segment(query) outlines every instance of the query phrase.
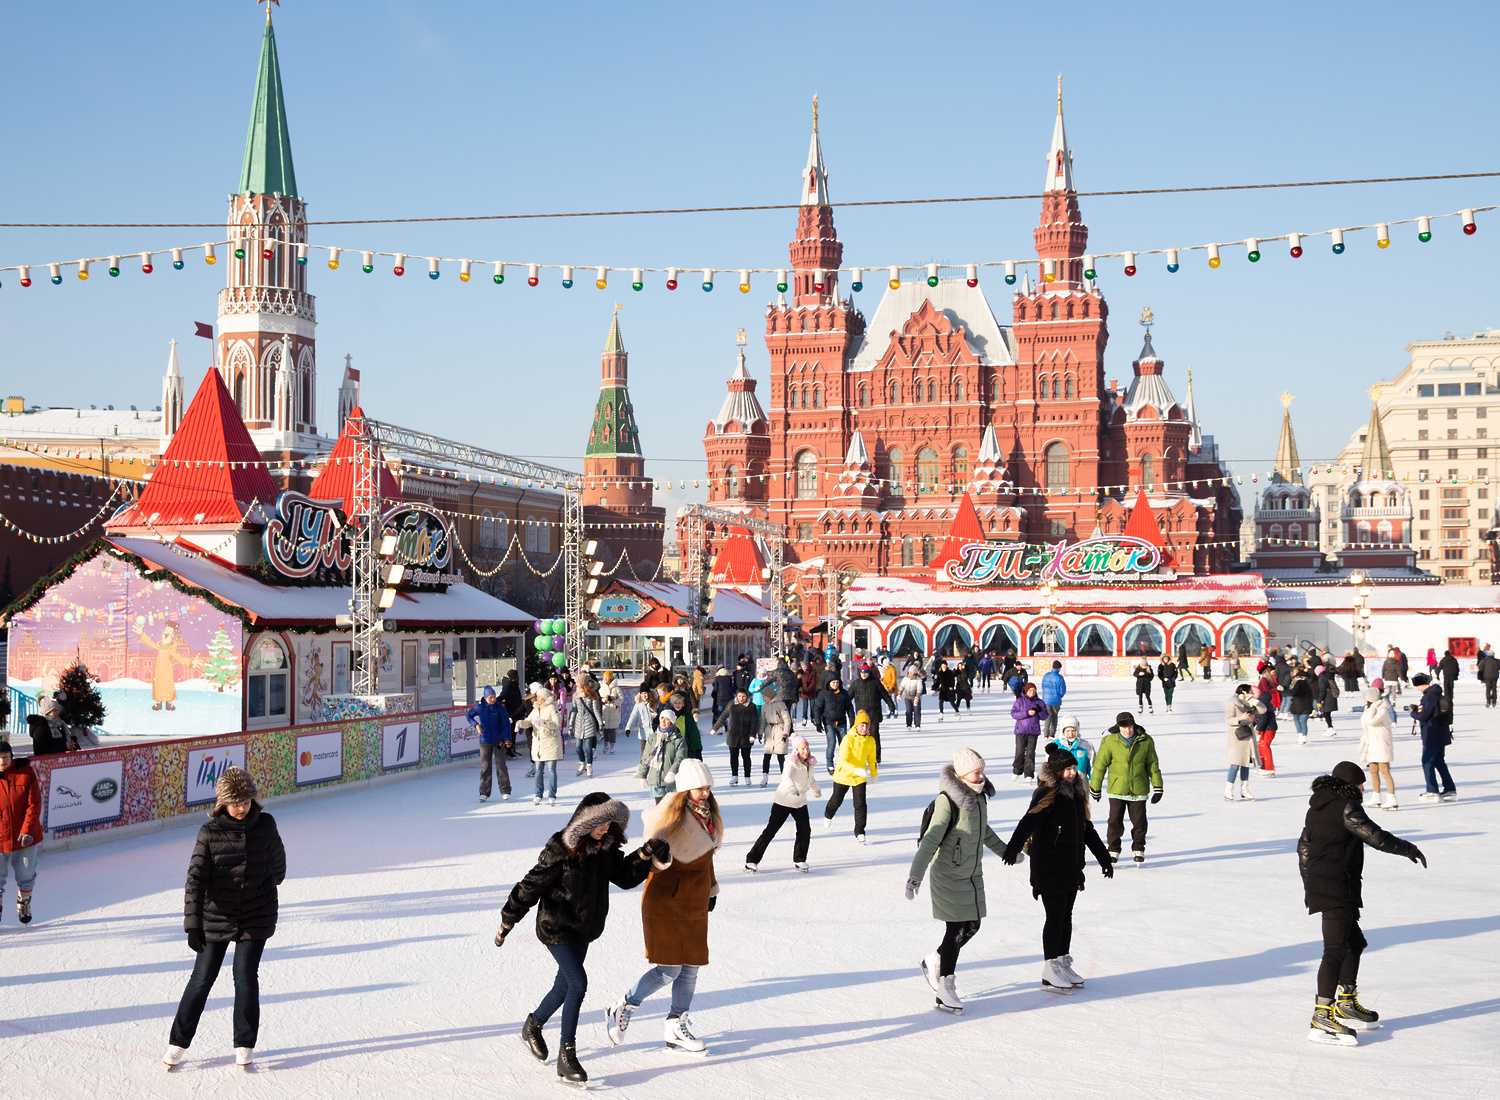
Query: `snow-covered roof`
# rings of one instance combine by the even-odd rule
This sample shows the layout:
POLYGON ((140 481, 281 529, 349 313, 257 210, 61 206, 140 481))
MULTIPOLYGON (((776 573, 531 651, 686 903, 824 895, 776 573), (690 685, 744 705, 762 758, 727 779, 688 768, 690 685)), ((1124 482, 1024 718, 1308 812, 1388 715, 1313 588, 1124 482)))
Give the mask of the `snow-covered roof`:
MULTIPOLYGON (((351 589, 346 585, 306 586, 278 586, 269 584, 211 558, 200 556, 148 538, 115 537, 108 540, 115 546, 179 577, 183 581, 245 610, 255 620, 266 625, 326 625, 347 614, 351 589)), ((442 591, 403 592, 383 617, 397 627, 430 626, 441 629, 476 626, 524 628, 534 621, 532 615, 467 584, 455 584, 442 591)))
POLYGON ((923 280, 903 281, 899 288, 885 290, 877 308, 851 358, 851 371, 871 370, 888 349, 891 332, 899 332, 924 301, 930 301, 935 309, 946 314, 952 322, 963 325, 970 350, 986 365, 1007 365, 1015 363, 1008 332, 997 320, 981 288, 970 288, 964 279, 944 279, 935 287, 928 287, 923 280))
MULTIPOLYGON (((713 624, 718 626, 769 625, 770 613, 766 606, 749 595, 727 587, 718 587, 715 593, 712 617, 713 624)), ((617 578, 617 582, 660 605, 684 615, 688 613, 690 589, 687 585, 674 582, 644 582, 617 578)))
POLYGON ((160 438, 163 414, 158 410, 104 409, 55 407, 0 417, 0 438, 70 437, 150 440, 154 445, 160 438))
MULTIPOLYGON (((1464 611, 1493 613, 1500 610, 1500 586, 1482 586, 1410 583, 1406 584, 1376 584, 1370 586, 1369 605, 1373 612, 1451 613, 1464 611)), ((1302 587, 1271 587, 1266 589, 1269 606, 1276 611, 1300 610, 1350 612, 1354 585, 1325 583, 1321 585, 1302 587)))
MULTIPOLYGON (((1266 592, 1257 575, 1220 574, 1183 578, 1157 586, 1059 586, 1052 599, 1055 610, 1060 613, 1137 611, 1142 612, 1234 611, 1255 613, 1267 610, 1266 592)), ((1041 600, 1037 587, 963 589, 943 586, 915 579, 863 575, 851 582, 842 605, 845 615, 889 615, 904 612, 990 612, 1039 611, 1041 600)))

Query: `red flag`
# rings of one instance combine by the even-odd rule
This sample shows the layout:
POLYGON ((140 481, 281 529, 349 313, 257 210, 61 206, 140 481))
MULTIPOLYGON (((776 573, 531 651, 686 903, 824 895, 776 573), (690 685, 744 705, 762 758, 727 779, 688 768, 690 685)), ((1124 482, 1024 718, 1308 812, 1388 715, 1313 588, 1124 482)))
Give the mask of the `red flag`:
POLYGON ((200 322, 195 322, 195 336, 212 340, 214 337, 213 325, 200 322))

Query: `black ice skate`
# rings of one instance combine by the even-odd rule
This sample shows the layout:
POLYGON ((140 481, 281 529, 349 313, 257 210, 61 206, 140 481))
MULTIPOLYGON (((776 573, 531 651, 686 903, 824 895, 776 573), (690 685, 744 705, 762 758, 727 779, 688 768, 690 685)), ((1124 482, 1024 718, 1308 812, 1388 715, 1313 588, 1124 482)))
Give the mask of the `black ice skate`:
POLYGON ((540 1061, 545 1061, 548 1056, 548 1048, 543 1035, 541 1026, 535 1019, 534 1015, 529 1014, 523 1025, 521 1036, 533 1056, 540 1061))
POLYGON ((1337 991, 1334 1006, 1334 1014, 1339 1022, 1354 1030, 1374 1030, 1380 1027, 1379 1014, 1366 1008, 1359 1003, 1356 987, 1339 985, 1337 991))
POLYGON ((1325 1045, 1356 1046, 1358 1042, 1355 1031, 1341 1022, 1335 1015, 1334 1006, 1328 998, 1318 997, 1307 1038, 1311 1042, 1325 1045))
POLYGON ((557 1075, 563 1082, 582 1086, 587 1084, 588 1076, 577 1059, 575 1043, 564 1043, 560 1047, 556 1065, 557 1075))

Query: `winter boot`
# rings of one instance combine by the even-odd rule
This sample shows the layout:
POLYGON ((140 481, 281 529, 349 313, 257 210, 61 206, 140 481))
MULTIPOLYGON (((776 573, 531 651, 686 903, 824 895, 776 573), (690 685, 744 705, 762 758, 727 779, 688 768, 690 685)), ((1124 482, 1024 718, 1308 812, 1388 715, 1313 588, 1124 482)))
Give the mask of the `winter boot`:
POLYGON ((593 777, 594 772, 593 769, 593 763, 586 764, 585 773, 586 777, 593 777))
POLYGON ((627 1000, 622 999, 619 1003, 608 1007, 606 1011, 606 1028, 607 1036, 612 1045, 620 1045, 628 1028, 634 1008, 627 1000))
POLYGON ((169 1045, 162 1057, 162 1062, 169 1069, 173 1069, 183 1062, 187 1052, 187 1048, 174 1045, 169 1045))
POLYGON ((677 1017, 670 1017, 665 1021, 664 1039, 668 1047, 691 1053, 705 1053, 706 1045, 692 1032, 689 1017, 685 1014, 677 1017))
POLYGON ((254 1052, 253 1048, 247 1047, 235 1047, 235 1064, 242 1069, 249 1069, 253 1064, 254 1056, 254 1052))
POLYGON ((1122 850, 1116 847, 1108 850, 1109 857, 1112 863, 1117 863, 1120 859, 1122 850))
POLYGON ((940 958, 938 952, 934 951, 922 959, 920 965, 924 977, 930 987, 936 995, 941 996, 940 958))
POLYGON ((1328 1045, 1356 1046, 1358 1042, 1356 1032, 1338 1019, 1332 1001, 1324 997, 1318 997, 1307 1038, 1311 1042, 1328 1045))
POLYGON ((1359 1003, 1356 987, 1339 985, 1337 990, 1334 1006, 1334 1014, 1339 1022, 1354 1030, 1371 1030, 1380 1028, 1378 1013, 1363 1006, 1359 1003))
POLYGON ((586 766, 583 762, 577 765, 576 774, 578 776, 582 776, 585 774, 586 766))
POLYGON ((1231 783, 1226 783, 1223 796, 1226 801, 1235 801, 1234 783, 1230 782, 1231 783))
POLYGON ((32 920, 31 907, 32 891, 17 891, 17 914, 19 922, 23 925, 29 924, 32 920))
POLYGON ((1133 849, 1133 861, 1137 864, 1144 864, 1146 860, 1144 849, 1133 849))
POLYGON ((768 775, 763 775, 763 777, 760 785, 763 790, 768 786, 768 775))
POLYGON ((557 1059, 556 1068, 558 1077, 567 1082, 581 1085, 587 1082, 588 1076, 577 1059, 575 1043, 566 1043, 561 1045, 557 1059))
POLYGON ((1041 984, 1042 990, 1056 994, 1071 994, 1073 990, 1073 983, 1060 968, 1056 959, 1049 959, 1044 962, 1041 984))
POLYGON ((956 988, 956 979, 952 974, 939 978, 939 987, 936 1002, 936 1007, 954 1014, 961 1014, 964 1006, 956 988))
POLYGON ((532 1055, 539 1061, 545 1061, 548 1056, 548 1048, 542 1032, 542 1027, 536 1020, 533 1014, 528 1014, 521 1031, 521 1037, 528 1047, 532 1055))
POLYGON ((1249 780, 1244 780, 1240 782, 1239 797, 1240 800, 1254 800, 1254 796, 1251 791, 1249 780))
POLYGON ((1067 977, 1075 988, 1085 986, 1085 980, 1073 967, 1071 954, 1058 957, 1056 961, 1060 973, 1067 977))

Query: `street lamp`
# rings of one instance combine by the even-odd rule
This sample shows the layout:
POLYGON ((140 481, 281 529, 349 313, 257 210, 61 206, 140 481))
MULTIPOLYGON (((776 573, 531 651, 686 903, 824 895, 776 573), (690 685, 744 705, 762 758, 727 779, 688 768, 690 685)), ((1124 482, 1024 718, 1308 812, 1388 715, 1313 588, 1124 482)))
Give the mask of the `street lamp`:
POLYGON ((1354 571, 1349 576, 1349 581, 1354 590, 1352 609, 1351 633, 1356 651, 1361 653, 1371 625, 1371 614, 1370 601, 1372 590, 1365 575, 1359 571, 1354 571))

